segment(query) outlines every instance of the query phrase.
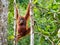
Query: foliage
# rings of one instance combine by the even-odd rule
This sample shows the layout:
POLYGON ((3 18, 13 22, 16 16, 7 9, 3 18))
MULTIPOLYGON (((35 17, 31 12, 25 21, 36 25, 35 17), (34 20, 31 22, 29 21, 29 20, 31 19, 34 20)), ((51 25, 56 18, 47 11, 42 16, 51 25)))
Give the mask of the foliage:
MULTIPOLYGON (((60 0, 35 0, 33 1, 34 7, 33 8, 34 14, 34 18, 35 22, 34 29, 35 37, 33 38, 35 38, 34 42, 35 40, 34 45, 52 45, 52 41, 55 45, 59 45, 60 43, 59 44, 60 40, 57 35, 58 33, 58 31, 60 27, 60 0)), ((13 27, 14 25, 14 13, 13 0, 9 0, 10 4, 9 2, 9 7, 8 20, 8 45, 12 45, 13 40, 14 36, 13 37, 14 31, 13 27)), ((17 0, 17 3, 19 9, 20 9, 19 13, 20 11, 20 15, 24 15, 26 11, 27 6, 29 1, 25 0, 17 0)), ((30 45, 30 36, 28 35, 24 37, 19 40, 18 45, 30 45)), ((60 35, 59 34, 59 36, 60 36, 60 35)))

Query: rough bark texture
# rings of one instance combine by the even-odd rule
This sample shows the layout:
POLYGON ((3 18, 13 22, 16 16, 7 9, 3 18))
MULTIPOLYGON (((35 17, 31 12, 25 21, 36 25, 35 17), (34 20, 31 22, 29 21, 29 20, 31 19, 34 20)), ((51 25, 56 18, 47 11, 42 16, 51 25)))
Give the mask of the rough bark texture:
POLYGON ((7 0, 0 0, 0 45, 7 45, 7 18, 8 12, 7 14, 8 10, 8 4, 7 0))
POLYGON ((33 6, 32 1, 34 0, 30 0, 30 24, 31 28, 30 37, 30 45, 34 45, 34 24, 33 13, 33 8, 32 10, 33 6))
POLYGON ((14 0, 14 34, 15 40, 14 41, 14 45, 17 45, 16 38, 16 34, 17 36, 16 31, 17 33, 16 26, 16 0, 14 0))

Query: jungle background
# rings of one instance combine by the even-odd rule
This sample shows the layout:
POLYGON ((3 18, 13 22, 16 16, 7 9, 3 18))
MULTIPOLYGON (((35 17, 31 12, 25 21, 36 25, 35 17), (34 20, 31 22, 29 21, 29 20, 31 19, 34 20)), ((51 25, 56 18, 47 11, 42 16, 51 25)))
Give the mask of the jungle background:
MULTIPOLYGON (((34 7, 33 8, 34 15, 33 16, 35 21, 34 30, 34 45, 53 45, 51 44, 59 45, 60 43, 60 30, 59 32, 60 28, 59 30, 60 26, 60 0, 33 0, 34 7)), ((8 16, 8 35, 7 40, 8 38, 8 45, 13 45, 14 31, 14 1, 13 0, 9 0, 9 7, 8 11, 9 9, 8 16)), ((20 11, 19 12, 20 15, 24 15, 26 13, 26 9, 28 5, 29 1, 30 0, 17 0, 17 4, 16 4, 20 11)), ((18 41, 18 45, 30 45, 30 35, 28 35, 22 38, 18 41)), ((30 25, 29 24, 29 26, 30 26, 30 25)))

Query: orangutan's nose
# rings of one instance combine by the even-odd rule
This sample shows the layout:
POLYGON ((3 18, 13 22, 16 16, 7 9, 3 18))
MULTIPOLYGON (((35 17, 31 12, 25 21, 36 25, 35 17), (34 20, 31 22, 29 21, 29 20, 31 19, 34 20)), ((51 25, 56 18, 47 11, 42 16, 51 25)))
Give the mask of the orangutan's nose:
POLYGON ((24 22, 23 20, 20 20, 20 24, 24 22))

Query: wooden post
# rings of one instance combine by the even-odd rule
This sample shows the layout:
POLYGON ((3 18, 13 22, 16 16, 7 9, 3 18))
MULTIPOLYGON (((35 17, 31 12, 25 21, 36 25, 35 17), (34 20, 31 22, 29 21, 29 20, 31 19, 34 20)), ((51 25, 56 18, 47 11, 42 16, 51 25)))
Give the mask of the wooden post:
POLYGON ((32 7, 33 9, 32 2, 34 0, 30 0, 30 25, 31 29, 30 34, 30 45, 34 45, 34 24, 33 15, 33 11, 32 7))

